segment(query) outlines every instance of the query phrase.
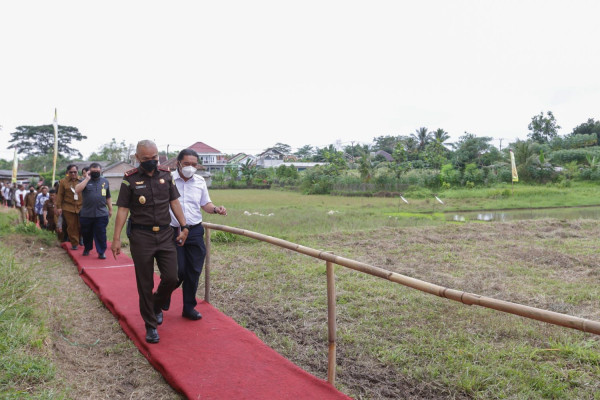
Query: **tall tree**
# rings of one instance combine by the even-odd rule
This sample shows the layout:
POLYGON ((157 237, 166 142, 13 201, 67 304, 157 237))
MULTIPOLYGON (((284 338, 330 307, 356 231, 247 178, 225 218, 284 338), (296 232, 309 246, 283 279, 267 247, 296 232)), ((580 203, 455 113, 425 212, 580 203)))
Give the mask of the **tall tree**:
MULTIPOLYGON (((12 144, 7 148, 17 148, 18 154, 25 154, 31 156, 37 156, 49 154, 53 154, 54 142, 54 129, 52 125, 43 125, 41 126, 21 126, 17 127, 15 132, 11 133, 12 139, 8 141, 12 144)), ((82 157, 81 153, 76 149, 70 146, 72 141, 80 141, 88 138, 79 132, 78 128, 70 126, 64 126, 58 125, 58 150, 59 154, 69 157, 70 156, 82 157)))
POLYGON ((107 161, 111 163, 122 161, 129 161, 129 156, 132 146, 128 146, 124 141, 117 143, 114 137, 110 142, 101 146, 98 153, 92 153, 89 158, 90 161, 107 161))
POLYGON ((450 135, 444 129, 440 128, 439 128, 433 132, 433 139, 439 144, 444 145, 445 142, 450 139, 450 135))
POLYGON ((291 146, 287 144, 281 143, 276 143, 275 145, 270 148, 275 149, 281 152, 286 155, 291 154, 291 146))
POLYGON ((418 145, 418 149, 419 151, 423 151, 428 143, 430 142, 432 134, 430 133, 426 127, 421 127, 417 129, 416 128, 415 133, 411 134, 411 138, 412 137, 417 141, 418 145))
POLYGON ((301 159, 310 159, 314 153, 314 151, 313 146, 309 145, 305 145, 297 150, 294 154, 300 158, 301 159))
POLYGON ((376 151, 381 150, 388 152, 390 154, 392 154, 395 148, 397 143, 401 140, 401 136, 381 136, 373 138, 373 142, 372 151, 376 151))
MULTIPOLYGON (((491 152, 495 149, 497 151, 494 146, 489 143, 493 140, 491 137, 478 137, 473 134, 465 132, 453 146, 455 149, 453 160, 455 165, 460 168, 464 168, 466 164, 474 163, 478 165, 478 166, 487 165, 493 161, 488 158, 490 157, 485 157, 486 154, 491 152)), ((497 154, 498 158, 501 155, 497 154)))
POLYGON ((558 131, 561 127, 557 123, 552 111, 547 111, 546 116, 544 116, 543 112, 533 117, 531 122, 528 126, 529 131, 528 138, 538 143, 542 144, 547 143, 558 136, 558 131))
POLYGON ((592 118, 589 118, 587 121, 579 125, 573 129, 571 135, 582 134, 596 134, 600 139, 600 121, 596 121, 592 118))

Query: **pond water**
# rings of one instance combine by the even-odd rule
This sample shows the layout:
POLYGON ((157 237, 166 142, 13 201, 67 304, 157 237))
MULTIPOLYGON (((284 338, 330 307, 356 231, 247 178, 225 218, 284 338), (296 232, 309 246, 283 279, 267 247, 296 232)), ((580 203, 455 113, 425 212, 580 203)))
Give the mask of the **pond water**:
POLYGON ((555 208, 536 209, 514 210, 488 211, 460 212, 451 212, 445 213, 447 221, 459 221, 459 222, 480 220, 478 221, 506 221, 549 218, 564 219, 591 219, 600 220, 600 206, 594 206, 592 207, 577 207, 555 208))

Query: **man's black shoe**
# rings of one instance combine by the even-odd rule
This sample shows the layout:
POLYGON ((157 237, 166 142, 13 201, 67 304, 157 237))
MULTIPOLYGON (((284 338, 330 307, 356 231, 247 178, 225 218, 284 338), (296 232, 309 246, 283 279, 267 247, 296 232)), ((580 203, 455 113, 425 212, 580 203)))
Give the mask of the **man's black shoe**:
POLYGON ((156 328, 147 328, 146 331, 146 342, 151 343, 158 343, 160 339, 157 331, 156 328))
POLYGON ((161 308, 163 311, 168 311, 170 307, 170 301, 171 301, 169 297, 169 300, 164 304, 163 305, 161 308))
POLYGON ((202 316, 199 312, 194 309, 190 312, 189 313, 184 311, 182 314, 182 317, 192 320, 198 320, 202 318, 202 316))
POLYGON ((160 325, 163 323, 163 312, 161 311, 155 313, 157 321, 157 324, 160 325))
POLYGON ((89 250, 84 250, 83 254, 81 255, 86 256, 87 256, 91 253, 90 252, 89 250))
POLYGON ((72 250, 77 250, 78 249, 78 245, 73 245, 72 248, 72 250))
POLYGON ((101 259, 106 259, 106 255, 103 253, 99 253, 99 254, 98 258, 101 259))

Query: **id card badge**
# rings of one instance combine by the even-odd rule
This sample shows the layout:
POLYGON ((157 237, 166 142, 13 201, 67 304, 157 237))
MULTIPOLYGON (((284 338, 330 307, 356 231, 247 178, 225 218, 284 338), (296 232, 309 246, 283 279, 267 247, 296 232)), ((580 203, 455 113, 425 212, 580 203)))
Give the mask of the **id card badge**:
POLYGON ((104 197, 106 197, 106 190, 107 189, 103 188, 101 190, 101 195, 104 197))
POLYGON ((74 194, 74 200, 77 201, 78 199, 78 195, 73 187, 71 187, 71 190, 74 194))

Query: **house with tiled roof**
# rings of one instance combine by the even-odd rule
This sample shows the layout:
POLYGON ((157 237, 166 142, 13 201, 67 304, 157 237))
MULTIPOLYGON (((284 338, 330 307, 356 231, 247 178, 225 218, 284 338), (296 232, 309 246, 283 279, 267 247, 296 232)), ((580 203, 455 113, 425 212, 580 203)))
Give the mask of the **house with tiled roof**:
POLYGON ((200 158, 201 163, 208 172, 224 171, 225 167, 227 164, 227 156, 223 153, 216 149, 202 142, 197 142, 192 145, 187 147, 197 152, 200 158))

